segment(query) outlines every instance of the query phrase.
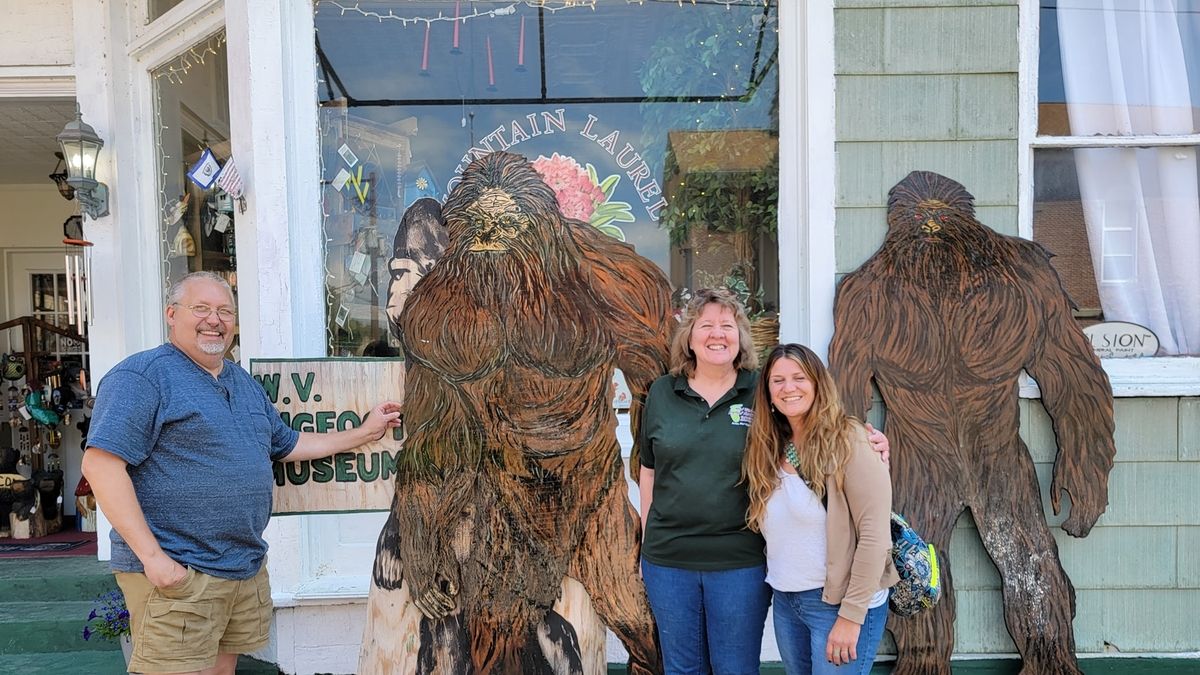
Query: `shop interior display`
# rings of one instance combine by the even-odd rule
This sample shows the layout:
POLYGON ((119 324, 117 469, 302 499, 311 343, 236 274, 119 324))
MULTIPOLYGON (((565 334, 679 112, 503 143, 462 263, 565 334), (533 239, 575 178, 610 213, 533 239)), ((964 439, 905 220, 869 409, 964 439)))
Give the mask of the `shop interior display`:
POLYGON ((62 428, 73 423, 86 435, 87 418, 84 409, 90 407, 92 401, 86 372, 79 361, 61 359, 37 347, 48 343, 48 334, 60 336, 86 346, 87 340, 74 330, 57 326, 37 317, 25 316, 0 323, 0 331, 20 329, 24 351, 1 356, 0 383, 5 403, 0 451, 0 534, 17 538, 39 537, 59 531, 63 525, 63 505, 62 428))

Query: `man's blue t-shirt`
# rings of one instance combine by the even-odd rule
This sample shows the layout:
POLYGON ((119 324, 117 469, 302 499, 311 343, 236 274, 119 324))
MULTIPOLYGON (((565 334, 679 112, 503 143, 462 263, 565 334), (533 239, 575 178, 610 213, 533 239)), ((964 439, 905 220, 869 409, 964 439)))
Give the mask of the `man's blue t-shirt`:
MULTIPOLYGON (((285 425, 260 385, 238 365, 226 360, 219 378, 212 376, 171 343, 127 357, 100 381, 87 444, 124 459, 147 523, 166 554, 178 562, 214 576, 230 579, 247 579, 259 572, 268 546, 262 537, 270 515, 273 485, 272 460, 284 458, 295 446, 300 434, 285 425)), ((115 530, 111 531, 113 571, 142 572, 142 564, 115 530)))

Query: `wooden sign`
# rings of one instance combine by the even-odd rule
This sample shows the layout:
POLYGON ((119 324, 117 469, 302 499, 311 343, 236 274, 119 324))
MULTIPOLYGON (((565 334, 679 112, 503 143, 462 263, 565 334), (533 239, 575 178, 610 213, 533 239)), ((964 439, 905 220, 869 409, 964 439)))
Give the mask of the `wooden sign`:
MULTIPOLYGON (((402 401, 405 369, 403 358, 326 358, 322 359, 251 359, 251 374, 264 388, 286 424, 297 431, 322 433, 356 428, 370 409, 383 400, 402 401)), ((380 440, 334 456, 309 461, 273 463, 275 486, 272 512, 276 514, 386 510, 391 506, 397 462, 402 448, 403 426, 380 440)))

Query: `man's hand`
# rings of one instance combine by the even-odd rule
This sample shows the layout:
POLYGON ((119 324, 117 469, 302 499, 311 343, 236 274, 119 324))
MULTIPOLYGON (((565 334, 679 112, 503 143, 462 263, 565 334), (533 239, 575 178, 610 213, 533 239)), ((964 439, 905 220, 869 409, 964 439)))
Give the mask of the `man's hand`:
POLYGON ((182 583, 187 573, 187 569, 161 551, 143 562, 144 572, 148 580, 157 588, 169 588, 182 583))
POLYGON ((889 464, 890 454, 890 445, 888 440, 884 434, 873 427, 870 423, 866 423, 865 428, 868 434, 868 440, 871 446, 872 450, 880 454, 880 458, 885 465, 889 464))
POLYGON ((288 462, 296 462, 324 457, 351 450, 363 444, 381 439, 389 429, 401 426, 402 404, 392 401, 385 401, 375 406, 364 418, 359 427, 343 431, 322 433, 312 432, 302 432, 294 449, 284 459, 288 462))
POLYGON ((401 426, 402 422, 402 404, 392 401, 384 401, 375 406, 367 415, 361 425, 363 430, 373 442, 383 437, 387 430, 401 426))

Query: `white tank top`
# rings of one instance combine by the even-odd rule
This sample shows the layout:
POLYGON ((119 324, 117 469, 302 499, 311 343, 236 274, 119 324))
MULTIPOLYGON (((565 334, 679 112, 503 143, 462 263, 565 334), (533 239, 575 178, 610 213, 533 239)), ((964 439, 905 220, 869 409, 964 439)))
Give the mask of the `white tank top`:
MULTIPOLYGON (((780 483, 767 502, 761 528, 766 544, 767 572, 766 581, 773 589, 786 592, 798 592, 822 588, 825 582, 827 558, 825 533, 826 525, 826 511, 821 501, 801 477, 780 470, 780 483)), ((881 589, 871 598, 869 609, 882 605, 888 599, 888 589, 881 589)))

